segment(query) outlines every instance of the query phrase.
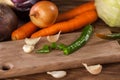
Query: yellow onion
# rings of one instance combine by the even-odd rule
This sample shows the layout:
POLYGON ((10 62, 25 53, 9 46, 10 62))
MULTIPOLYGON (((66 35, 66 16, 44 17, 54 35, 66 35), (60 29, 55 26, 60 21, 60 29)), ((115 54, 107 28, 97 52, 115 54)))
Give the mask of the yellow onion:
POLYGON ((32 22, 37 26, 41 28, 44 28, 49 26, 55 22, 58 15, 58 8, 57 7, 53 2, 49 1, 40 1, 38 2, 34 5, 32 7, 30 11, 30 14, 29 15, 32 22))

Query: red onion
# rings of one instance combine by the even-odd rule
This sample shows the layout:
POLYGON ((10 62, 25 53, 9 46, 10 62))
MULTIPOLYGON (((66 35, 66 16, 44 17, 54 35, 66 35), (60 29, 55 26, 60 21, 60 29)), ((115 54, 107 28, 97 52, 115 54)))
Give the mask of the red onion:
POLYGON ((19 11, 29 11, 32 6, 37 2, 41 0, 10 0, 14 3, 14 7, 19 11))

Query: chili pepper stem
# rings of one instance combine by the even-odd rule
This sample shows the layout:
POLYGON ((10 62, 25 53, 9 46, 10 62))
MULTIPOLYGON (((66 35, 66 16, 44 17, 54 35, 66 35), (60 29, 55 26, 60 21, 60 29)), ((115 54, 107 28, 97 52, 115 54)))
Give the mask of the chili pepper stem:
POLYGON ((116 33, 106 34, 97 33, 96 36, 102 39, 111 40, 115 40, 120 39, 120 33, 116 33))

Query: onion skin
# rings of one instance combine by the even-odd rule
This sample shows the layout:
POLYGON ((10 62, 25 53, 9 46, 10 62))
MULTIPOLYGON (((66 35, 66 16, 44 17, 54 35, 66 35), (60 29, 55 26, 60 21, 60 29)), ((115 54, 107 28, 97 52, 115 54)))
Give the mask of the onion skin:
POLYGON ((37 2, 42 0, 11 0, 11 1, 14 5, 13 9, 16 14, 19 18, 21 20, 25 22, 28 22, 30 20, 29 16, 29 12, 30 8, 37 2))
POLYGON ((16 15, 11 8, 10 9, 7 5, 3 4, 0 4, 0 41, 4 41, 5 40, 10 39, 10 38, 12 31, 16 29, 18 24, 18 20, 16 15))
POLYGON ((14 10, 23 11, 21 12, 25 11, 29 11, 32 6, 39 1, 43 1, 41 0, 0 0, 0 3, 8 5, 10 7, 16 9, 14 10))
POLYGON ((43 1, 41 0, 0 0, 0 3, 8 5, 9 7, 13 9, 16 14, 19 18, 21 20, 27 22, 30 20, 29 17, 29 13, 30 9, 33 5, 39 1, 43 1))
POLYGON ((11 0, 12 4, 13 3, 16 10, 24 12, 22 11, 29 11, 32 6, 36 3, 40 1, 43 1, 41 0, 11 0))
POLYGON ((14 4, 15 8, 19 11, 29 11, 30 9, 36 2, 41 1, 39 0, 11 0, 14 4))
POLYGON ((29 15, 32 22, 37 26, 41 28, 43 28, 47 27, 55 22, 58 15, 58 10, 57 6, 53 3, 49 1, 40 1, 38 2, 34 5, 32 7, 30 11, 30 14, 29 15))

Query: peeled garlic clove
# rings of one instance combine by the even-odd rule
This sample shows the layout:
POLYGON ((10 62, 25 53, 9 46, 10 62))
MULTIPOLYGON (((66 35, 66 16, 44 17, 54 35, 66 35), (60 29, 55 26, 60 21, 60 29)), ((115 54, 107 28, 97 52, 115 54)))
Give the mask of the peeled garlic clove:
POLYGON ((59 31, 59 33, 55 35, 49 36, 47 36, 47 40, 50 42, 56 42, 59 38, 61 31, 59 31))
POLYGON ((100 73, 102 70, 102 65, 99 64, 97 65, 88 66, 86 63, 82 63, 89 73, 90 72, 92 74, 96 75, 100 73))
POLYGON ((34 50, 34 46, 28 45, 24 45, 23 47, 23 51, 27 53, 29 53, 33 51, 34 50))
POLYGON ((47 74, 49 74, 55 78, 61 78, 65 76, 66 76, 67 72, 66 74, 66 71, 50 71, 52 72, 47 72, 47 74))
POLYGON ((37 37, 39 38, 25 38, 25 43, 28 45, 32 45, 33 46, 39 41, 41 37, 37 37))

